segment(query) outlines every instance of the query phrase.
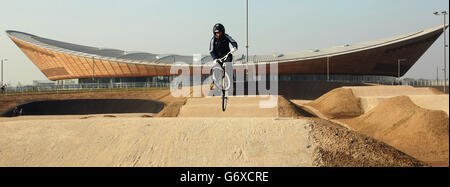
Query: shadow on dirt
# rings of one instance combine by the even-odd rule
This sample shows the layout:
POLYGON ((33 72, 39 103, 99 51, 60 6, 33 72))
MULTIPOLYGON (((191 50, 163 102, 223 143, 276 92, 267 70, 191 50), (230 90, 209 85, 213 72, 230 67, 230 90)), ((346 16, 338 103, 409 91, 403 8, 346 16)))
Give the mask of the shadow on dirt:
POLYGON ((108 114, 131 113, 159 113, 164 107, 164 103, 151 100, 129 99, 76 99, 72 100, 50 100, 30 102, 18 105, 8 110, 0 115, 2 117, 10 117, 26 115, 75 115, 98 114, 108 114))

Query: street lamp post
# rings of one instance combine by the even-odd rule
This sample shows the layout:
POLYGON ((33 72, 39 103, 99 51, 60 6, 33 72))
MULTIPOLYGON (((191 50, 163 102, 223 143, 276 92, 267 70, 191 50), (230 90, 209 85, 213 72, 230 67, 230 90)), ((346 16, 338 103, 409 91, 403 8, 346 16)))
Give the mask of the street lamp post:
POLYGON ((327 81, 330 81, 330 68, 329 64, 330 58, 331 57, 327 56, 327 81))
POLYGON ((94 61, 95 63, 95 57, 92 57, 92 82, 94 83, 95 70, 95 66, 94 61))
POLYGON ((246 47, 245 45, 246 49, 246 54, 245 58, 246 68, 244 71, 245 72, 244 79, 244 83, 246 79, 247 81, 248 79, 248 75, 249 77, 248 70, 249 47, 248 28, 248 0, 246 0, 246 47))
POLYGON ((437 66, 436 71, 436 85, 439 85, 439 66, 437 66))
POLYGON ((446 54, 447 50, 446 39, 446 15, 448 14, 447 11, 442 11, 441 13, 437 12, 434 12, 434 14, 438 16, 441 15, 443 16, 444 25, 443 26, 443 37, 444 41, 443 45, 444 51, 444 65, 443 69, 444 73, 444 93, 446 93, 447 89, 447 79, 446 74, 447 76, 446 65, 446 54))
POLYGON ((4 77, 3 71, 4 67, 3 69, 3 62, 5 62, 9 60, 7 59, 1 59, 1 86, 5 85, 4 84, 4 82, 3 75, 4 77))
POLYGON ((398 59, 398 76, 397 77, 399 82, 400 82, 401 72, 401 63, 402 61, 406 61, 406 59, 398 59))
POLYGON ((246 0, 246 62, 248 65, 249 45, 248 30, 248 0, 246 0))

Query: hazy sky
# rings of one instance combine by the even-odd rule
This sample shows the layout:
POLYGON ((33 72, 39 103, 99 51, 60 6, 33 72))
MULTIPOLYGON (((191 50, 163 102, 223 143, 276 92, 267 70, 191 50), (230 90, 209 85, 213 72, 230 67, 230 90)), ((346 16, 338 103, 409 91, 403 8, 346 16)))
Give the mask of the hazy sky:
MULTIPOLYGON (((228 33, 240 44, 240 53, 244 53, 245 39, 245 0, 196 0, 192 1, 182 0, 105 0, 0 0, 0 58, 10 59, 4 64, 5 72, 5 82, 13 84, 31 84, 33 80, 48 80, 6 35, 5 30, 17 30, 56 40, 97 47, 115 48, 130 51, 141 51, 155 53, 171 53, 189 55, 196 53, 208 54, 209 42, 212 36, 212 26, 218 22, 225 24, 228 33)), ((443 17, 432 15, 434 11, 448 10, 449 0, 288 0, 249 0, 250 10, 250 54, 270 54, 274 52, 291 52, 309 49, 317 49, 381 39, 431 28, 443 24, 443 17)), ((436 67, 443 67, 443 40, 441 36, 404 77, 436 79, 436 67)))

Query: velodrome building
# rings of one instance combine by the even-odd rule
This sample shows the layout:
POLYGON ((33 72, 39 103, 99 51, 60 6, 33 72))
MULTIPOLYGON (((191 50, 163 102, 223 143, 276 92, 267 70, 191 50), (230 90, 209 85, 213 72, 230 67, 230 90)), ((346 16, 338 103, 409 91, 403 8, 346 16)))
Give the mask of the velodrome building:
MULTIPOLYGON (((255 55, 249 56, 249 61, 254 64, 267 66, 272 63, 278 63, 278 72, 279 80, 329 80, 375 82, 391 81, 393 77, 403 76, 418 60, 437 39, 443 32, 444 25, 437 27, 389 38, 356 44, 350 44, 323 49, 301 51, 290 53, 278 53, 263 55, 255 55)), ((6 32, 9 37, 42 72, 49 79, 54 81, 71 80, 76 79, 81 83, 98 82, 105 83, 170 81, 175 76, 170 74, 171 66, 176 62, 184 62, 193 67, 193 56, 186 56, 170 54, 157 54, 141 52, 131 52, 114 49, 109 49, 86 46, 53 40, 22 32, 10 30, 6 32)), ((235 68, 245 68, 245 55, 235 55, 234 61, 244 62, 235 68)), ((201 60, 202 64, 213 61, 209 55, 205 55, 201 60)))

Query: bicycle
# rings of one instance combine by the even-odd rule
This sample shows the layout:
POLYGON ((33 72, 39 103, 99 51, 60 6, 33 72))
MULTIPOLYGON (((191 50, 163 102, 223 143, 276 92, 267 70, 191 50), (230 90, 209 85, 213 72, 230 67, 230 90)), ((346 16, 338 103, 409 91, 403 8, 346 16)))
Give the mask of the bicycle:
POLYGON ((229 76, 226 72, 226 65, 225 61, 226 61, 228 57, 232 52, 231 51, 228 53, 223 57, 219 59, 218 60, 219 63, 221 63, 223 64, 219 67, 213 67, 211 71, 212 73, 212 78, 215 86, 220 89, 222 90, 222 111, 225 111, 226 109, 227 102, 228 98, 226 95, 227 91, 230 89, 231 85, 231 81, 229 76), (216 73, 218 73, 220 72, 222 76, 221 79, 222 79, 221 84, 222 82, 221 86, 219 82, 217 79, 218 78, 216 73))

